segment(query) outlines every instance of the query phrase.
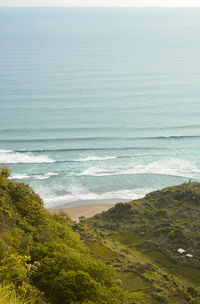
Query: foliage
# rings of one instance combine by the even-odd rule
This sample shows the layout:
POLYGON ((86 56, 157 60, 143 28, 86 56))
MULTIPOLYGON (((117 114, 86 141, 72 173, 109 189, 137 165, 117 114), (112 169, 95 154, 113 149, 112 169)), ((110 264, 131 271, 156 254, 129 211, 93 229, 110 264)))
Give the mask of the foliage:
POLYGON ((91 303, 101 304, 108 303, 112 304, 128 303, 126 293, 120 289, 119 283, 116 279, 116 274, 112 267, 106 265, 96 258, 91 257, 86 246, 80 239, 79 234, 72 231, 73 223, 66 214, 59 215, 51 215, 44 209, 42 200, 29 186, 9 179, 9 170, 2 166, 0 169, 0 282, 4 283, 8 286, 12 285, 15 290, 14 294, 34 304, 50 303, 54 304, 91 303))
POLYGON ((24 300, 24 299, 17 296, 15 291, 12 285, 0 285, 0 303, 3 304, 31 304, 31 302, 29 301, 24 300))
MULTIPOLYGON (((108 261, 118 270, 125 289, 132 291, 135 303, 172 303, 176 304, 180 303, 200 303, 200 220, 200 183, 185 183, 185 184, 168 188, 148 194, 145 198, 126 203, 119 203, 109 210, 92 218, 88 219, 84 222, 88 229, 96 232, 96 238, 101 244, 98 243, 98 247, 105 245, 115 253, 115 258, 108 261), (186 252, 192 254, 194 258, 188 259, 185 254, 181 255, 177 250, 179 248, 184 248, 186 252), (102 240, 99 236, 104 236, 102 240)), ((93 254, 102 253, 96 247, 94 242, 87 244, 93 254)))
MULTIPOLYGON (((145 198, 127 203, 121 204, 123 203, 117 204, 112 208, 106 212, 87 220, 88 225, 90 228, 109 229, 110 231, 127 232, 134 232, 145 236, 145 241, 149 240, 149 245, 156 246, 165 252, 167 251, 171 256, 177 259, 181 259, 181 256, 177 252, 178 248, 183 247, 187 252, 192 254, 194 258, 190 260, 190 263, 200 266, 200 191, 200 183, 186 183, 181 185, 168 188, 148 194, 145 198)), ((182 259, 182 262, 187 262, 187 259, 182 259)))
POLYGON ((200 225, 200 184, 194 183, 169 188, 149 194, 144 199, 124 204, 118 204, 108 211, 87 220, 82 218, 80 223, 75 225, 65 213, 58 215, 51 215, 44 209, 42 200, 29 186, 22 183, 17 183, 9 178, 9 169, 0 166, 0 284, 0 304, 62 304, 124 304, 129 303, 144 304, 168 303, 172 304, 195 303, 200 303, 200 292, 198 286, 200 279, 199 265, 200 225), (190 260, 177 254, 178 247, 183 247, 194 255, 194 259, 190 260), (196 268, 191 266, 195 264, 196 268))

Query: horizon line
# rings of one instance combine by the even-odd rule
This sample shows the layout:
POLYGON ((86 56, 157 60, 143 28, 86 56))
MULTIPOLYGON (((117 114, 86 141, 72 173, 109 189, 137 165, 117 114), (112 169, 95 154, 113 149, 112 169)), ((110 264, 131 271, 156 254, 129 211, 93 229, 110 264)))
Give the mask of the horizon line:
POLYGON ((99 5, 85 5, 81 6, 77 5, 65 5, 61 6, 57 5, 20 5, 0 5, 0 7, 9 8, 15 7, 16 8, 27 8, 25 7, 34 8, 44 7, 51 8, 200 8, 200 4, 199 6, 178 6, 140 6, 134 5, 136 6, 116 5, 103 6, 99 5))

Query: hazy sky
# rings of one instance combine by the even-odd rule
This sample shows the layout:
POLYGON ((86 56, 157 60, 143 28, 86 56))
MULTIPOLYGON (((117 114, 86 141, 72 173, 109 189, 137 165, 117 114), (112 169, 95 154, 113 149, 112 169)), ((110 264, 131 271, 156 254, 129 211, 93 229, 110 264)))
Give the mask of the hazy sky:
POLYGON ((161 7, 200 7, 200 0, 0 0, 0 6, 131 6, 142 7, 146 6, 161 7))

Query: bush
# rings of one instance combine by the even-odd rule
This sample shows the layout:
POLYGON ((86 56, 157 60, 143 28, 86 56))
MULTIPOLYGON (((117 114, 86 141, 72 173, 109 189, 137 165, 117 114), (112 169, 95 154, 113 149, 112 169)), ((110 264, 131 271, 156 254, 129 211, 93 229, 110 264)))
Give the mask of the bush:
MULTIPOLYGON (((126 303, 125 294, 118 286, 115 281, 115 274, 113 269, 96 259, 90 257, 84 243, 80 241, 79 235, 71 230, 72 221, 66 216, 50 215, 43 207, 43 201, 29 186, 22 183, 18 183, 8 179, 9 171, 7 168, 1 167, 0 172, 0 223, 2 226, 2 232, 0 235, 0 282, 5 282, 8 286, 12 285, 15 289, 15 293, 11 292, 7 299, 6 304, 13 304, 12 294, 17 295, 16 300, 20 297, 19 303, 23 304, 23 298, 31 299, 30 303, 37 304, 47 303, 47 299, 54 304, 90 303, 103 304, 107 303, 114 304, 126 303)), ((1 300, 0 304, 4 304, 1 300)))
POLYGON ((27 301, 20 297, 16 295, 16 293, 13 286, 11 285, 0 285, 0 303, 3 304, 31 304, 34 302, 27 301))

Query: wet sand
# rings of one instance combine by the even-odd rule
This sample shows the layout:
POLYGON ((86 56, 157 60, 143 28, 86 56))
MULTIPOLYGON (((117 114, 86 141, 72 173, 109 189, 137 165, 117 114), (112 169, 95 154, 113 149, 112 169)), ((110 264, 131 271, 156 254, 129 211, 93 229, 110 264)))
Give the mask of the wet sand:
POLYGON ((69 215, 70 215, 73 220, 78 221, 79 221, 79 217, 84 216, 85 218, 89 218, 95 215, 104 211, 106 211, 114 206, 114 204, 91 204, 87 205, 84 205, 66 208, 52 209, 48 209, 48 211, 52 214, 57 213, 55 214, 60 214, 61 212, 65 212, 69 215))

